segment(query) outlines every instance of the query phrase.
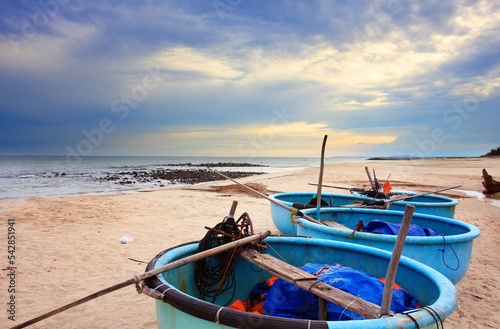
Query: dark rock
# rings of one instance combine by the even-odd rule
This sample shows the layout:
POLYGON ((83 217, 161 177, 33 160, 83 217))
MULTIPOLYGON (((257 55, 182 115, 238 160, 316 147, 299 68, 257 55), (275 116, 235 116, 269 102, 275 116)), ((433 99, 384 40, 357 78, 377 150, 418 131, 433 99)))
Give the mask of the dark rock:
MULTIPOLYGON (((190 184, 195 184, 205 182, 223 180, 220 176, 213 172, 205 169, 155 169, 157 170, 145 171, 120 172, 116 174, 110 174, 98 180, 103 181, 115 181, 121 185, 136 183, 136 181, 140 183, 154 182, 160 184, 163 188, 165 180, 167 183, 190 184)), ((251 172, 227 171, 223 174, 232 178, 237 178, 262 174, 261 172, 251 172)))

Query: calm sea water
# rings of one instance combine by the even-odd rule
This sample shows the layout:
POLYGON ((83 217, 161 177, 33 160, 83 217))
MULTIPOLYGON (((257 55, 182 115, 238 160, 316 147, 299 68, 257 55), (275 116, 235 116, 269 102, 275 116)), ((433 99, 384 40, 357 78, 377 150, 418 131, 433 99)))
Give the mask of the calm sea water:
MULTIPOLYGON (((120 184, 115 181, 103 181, 99 179, 111 174, 127 171, 147 171, 157 169, 193 169, 198 167, 186 165, 182 166, 174 166, 178 164, 201 164, 230 163, 230 167, 216 168, 221 170, 246 171, 269 173, 309 167, 315 167, 320 165, 320 158, 267 157, 261 158, 221 157, 175 157, 171 156, 157 157, 109 156, 81 157, 77 158, 61 156, 0 156, 0 199, 17 199, 35 197, 88 194, 105 194, 143 189, 158 188, 160 184, 158 182, 140 183, 125 185, 120 184), (242 163, 251 163, 260 167, 237 167, 242 163)), ((363 162, 365 158, 335 157, 325 159, 325 164, 347 162, 363 162)), ((164 186, 170 182, 162 182, 164 186)))

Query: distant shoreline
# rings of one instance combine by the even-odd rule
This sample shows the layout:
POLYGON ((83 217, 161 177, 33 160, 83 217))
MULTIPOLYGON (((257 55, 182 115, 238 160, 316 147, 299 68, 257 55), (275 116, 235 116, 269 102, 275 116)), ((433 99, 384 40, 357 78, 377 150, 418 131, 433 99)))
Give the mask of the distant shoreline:
POLYGON ((262 167, 269 167, 269 165, 253 164, 245 162, 244 163, 230 162, 207 163, 203 163, 197 164, 189 162, 187 163, 171 163, 164 165, 167 166, 171 166, 175 167, 179 166, 196 167, 208 167, 206 168, 213 167, 262 167))
POLYGON ((387 160, 400 161, 406 160, 404 161, 415 160, 419 160, 440 159, 477 159, 481 158, 477 156, 473 157, 460 156, 440 157, 406 157, 400 156, 402 157, 373 157, 366 159, 368 160, 383 161, 387 160))

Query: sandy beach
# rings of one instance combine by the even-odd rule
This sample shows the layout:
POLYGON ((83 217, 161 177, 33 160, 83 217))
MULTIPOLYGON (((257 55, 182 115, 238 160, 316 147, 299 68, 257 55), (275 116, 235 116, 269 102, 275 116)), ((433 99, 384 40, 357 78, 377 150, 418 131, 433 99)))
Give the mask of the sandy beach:
MULTIPOLYGON (((187 186, 111 195, 89 195, 0 201, 0 215, 2 255, 0 285, 3 309, 0 328, 10 327, 144 272, 146 263, 162 250, 181 243, 200 240, 206 232, 205 226, 214 226, 227 215, 233 200, 238 201, 237 216, 244 212, 249 213, 256 231, 261 232, 268 229, 279 234, 270 217, 269 201, 246 193, 229 181, 219 181, 187 186), (15 321, 9 320, 9 290, 7 239, 8 227, 15 227, 15 321), (123 245, 119 241, 125 234, 134 237, 132 242, 123 245)), ((459 188, 440 193, 460 200, 454 217, 481 228, 481 236, 475 240, 472 259, 467 274, 457 285, 459 304, 456 310, 445 322, 445 328, 500 328, 500 245, 500 201, 481 198, 482 185, 481 171, 484 167, 495 179, 500 179, 500 158, 479 159, 441 159, 406 161, 372 161, 329 165, 325 168, 323 183, 348 187, 368 185, 364 166, 375 169, 380 180, 389 176, 394 189, 428 192, 441 187, 463 185, 459 188)), ((156 328, 154 300, 136 292, 133 285, 83 304, 35 324, 31 328, 156 328)), ((243 183, 255 183, 266 193, 286 191, 315 191, 315 187, 308 184, 318 182, 318 167, 248 177, 237 180, 243 183)), ((342 190, 328 190, 343 194, 342 190)))

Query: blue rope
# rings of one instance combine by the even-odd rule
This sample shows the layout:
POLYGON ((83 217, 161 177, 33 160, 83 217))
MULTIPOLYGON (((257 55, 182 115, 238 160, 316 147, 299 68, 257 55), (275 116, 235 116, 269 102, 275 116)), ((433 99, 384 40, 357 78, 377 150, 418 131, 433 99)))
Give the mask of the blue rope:
POLYGON ((451 244, 447 244, 445 240, 445 237, 442 233, 443 243, 443 249, 437 249, 442 252, 442 259, 445 266, 452 270, 458 270, 460 266, 460 261, 452 245, 451 244), (457 260, 457 264, 456 268, 453 268, 448 265, 445 260, 446 245, 448 245, 451 249, 457 260))

